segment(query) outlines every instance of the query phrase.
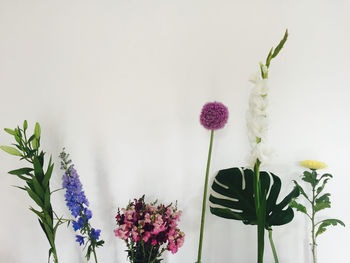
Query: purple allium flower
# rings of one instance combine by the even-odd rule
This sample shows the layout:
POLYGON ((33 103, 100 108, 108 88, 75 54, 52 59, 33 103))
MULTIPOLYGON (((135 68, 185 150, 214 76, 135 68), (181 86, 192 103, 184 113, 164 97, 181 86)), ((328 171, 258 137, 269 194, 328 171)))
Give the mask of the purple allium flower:
POLYGON ((221 103, 217 102, 209 102, 204 105, 200 116, 200 122, 206 129, 213 130, 223 128, 226 123, 228 119, 228 108, 221 103))
POLYGON ((76 242, 78 242, 80 246, 84 244, 84 237, 80 236, 81 235, 76 235, 76 242))

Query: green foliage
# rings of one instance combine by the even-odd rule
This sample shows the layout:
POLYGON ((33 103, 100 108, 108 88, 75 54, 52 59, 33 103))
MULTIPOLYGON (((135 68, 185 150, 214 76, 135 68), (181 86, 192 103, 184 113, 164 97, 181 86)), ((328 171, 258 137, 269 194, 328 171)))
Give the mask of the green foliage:
POLYGON ((339 224, 345 227, 345 225, 341 220, 335 219, 326 219, 321 221, 317 224, 320 224, 316 233, 316 237, 321 234, 325 232, 327 229, 327 227, 332 225, 335 226, 339 224))
MULTIPOLYGON (((245 224, 258 225, 257 219, 256 207, 254 197, 254 186, 253 182, 254 178, 254 171, 250 169, 230 168, 231 169, 220 170, 215 179, 212 185, 213 191, 222 197, 217 197, 211 194, 209 199, 211 203, 222 207, 223 208, 214 207, 210 207, 211 213, 220 217, 241 221, 245 224)), ((264 172, 260 172, 260 176, 261 192, 264 193, 263 198, 264 202, 262 202, 263 208, 262 210, 265 218, 265 228, 269 230, 271 226, 278 225, 283 225, 288 223, 293 219, 294 215, 293 210, 288 205, 291 201, 299 195, 299 191, 296 186, 280 203, 277 203, 281 188, 281 181, 279 177, 271 173, 264 172)))
POLYGON ((295 185, 300 191, 302 195, 306 199, 311 211, 307 211, 307 208, 303 205, 299 203, 294 200, 290 203, 290 206, 303 213, 307 215, 311 222, 312 251, 314 259, 315 259, 316 238, 327 230, 327 227, 332 226, 341 225, 345 227, 345 224, 341 220, 337 219, 326 219, 319 222, 315 224, 316 213, 324 209, 331 207, 330 197, 330 193, 322 193, 327 183, 333 176, 329 174, 324 174, 318 177, 317 170, 312 169, 309 171, 304 171, 301 179, 310 185, 313 191, 308 195, 301 185, 294 181, 295 185), (316 230, 317 225, 319 225, 317 231, 316 230))
POLYGON ((34 134, 27 139, 27 133, 28 126, 27 121, 24 121, 23 128, 18 127, 12 130, 5 128, 5 131, 9 134, 13 136, 16 142, 10 146, 0 146, 2 150, 12 155, 19 156, 33 166, 31 167, 25 167, 10 171, 9 174, 14 175, 26 182, 24 187, 17 186, 18 188, 26 191, 29 196, 41 210, 38 210, 31 207, 30 210, 38 216, 39 223, 45 234, 50 244, 49 257, 53 255, 55 263, 58 262, 55 244, 55 235, 57 226, 63 222, 59 219, 54 227, 54 213, 51 204, 51 194, 49 182, 51 177, 54 165, 50 159, 45 172, 44 169, 44 161, 45 153, 39 149, 40 145, 41 129, 39 123, 35 124, 34 134))

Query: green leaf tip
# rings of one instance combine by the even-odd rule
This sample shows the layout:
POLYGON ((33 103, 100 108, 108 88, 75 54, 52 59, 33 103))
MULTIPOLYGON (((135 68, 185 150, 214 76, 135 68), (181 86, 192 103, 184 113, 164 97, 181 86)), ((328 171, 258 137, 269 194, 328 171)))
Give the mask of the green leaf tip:
POLYGON ((15 131, 7 128, 4 128, 4 131, 11 135, 15 135, 16 134, 15 131))
POLYGON ((18 156, 22 156, 22 155, 16 148, 8 146, 0 146, 1 149, 6 152, 12 155, 18 156))

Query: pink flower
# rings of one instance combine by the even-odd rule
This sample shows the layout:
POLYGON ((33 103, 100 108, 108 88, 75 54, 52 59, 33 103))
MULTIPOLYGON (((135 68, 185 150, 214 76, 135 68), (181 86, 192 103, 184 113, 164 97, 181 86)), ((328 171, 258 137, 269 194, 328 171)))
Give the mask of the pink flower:
POLYGON ((150 232, 145 232, 145 236, 144 234, 143 239, 144 242, 148 242, 149 238, 150 238, 151 234, 150 232))
POLYGON ((170 241, 168 247, 168 249, 173 253, 171 254, 175 254, 178 250, 178 247, 176 245, 173 241, 170 241))
POLYGON ((131 233, 132 235, 133 240, 134 242, 138 242, 140 239, 139 233, 136 231, 138 230, 136 226, 134 226, 131 233))

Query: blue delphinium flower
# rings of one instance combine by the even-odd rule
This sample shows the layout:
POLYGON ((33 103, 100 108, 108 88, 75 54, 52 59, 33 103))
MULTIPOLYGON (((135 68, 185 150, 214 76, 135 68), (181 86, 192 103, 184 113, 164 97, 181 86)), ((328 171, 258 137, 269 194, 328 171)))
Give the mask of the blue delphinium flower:
POLYGON ((100 236, 101 230, 91 228, 89 221, 92 217, 92 212, 88 209, 89 203, 84 193, 82 185, 80 181, 79 176, 73 165, 69 159, 69 154, 65 153, 64 148, 63 151, 60 155, 61 160, 61 167, 65 172, 63 176, 63 181, 62 186, 66 189, 65 198, 66 204, 69 209, 76 220, 72 220, 72 224, 74 231, 79 231, 82 235, 76 235, 76 241, 81 245, 85 244, 85 238, 89 244, 86 256, 89 261, 91 254, 92 252, 97 263, 95 248, 103 245, 104 241, 102 240, 98 241, 100 236))
POLYGON ((93 239, 98 240, 100 235, 101 230, 96 230, 93 228, 92 228, 90 233, 90 237, 93 239))
POLYGON ((76 235, 76 241, 81 245, 85 244, 84 243, 84 237, 80 236, 81 235, 76 235))

